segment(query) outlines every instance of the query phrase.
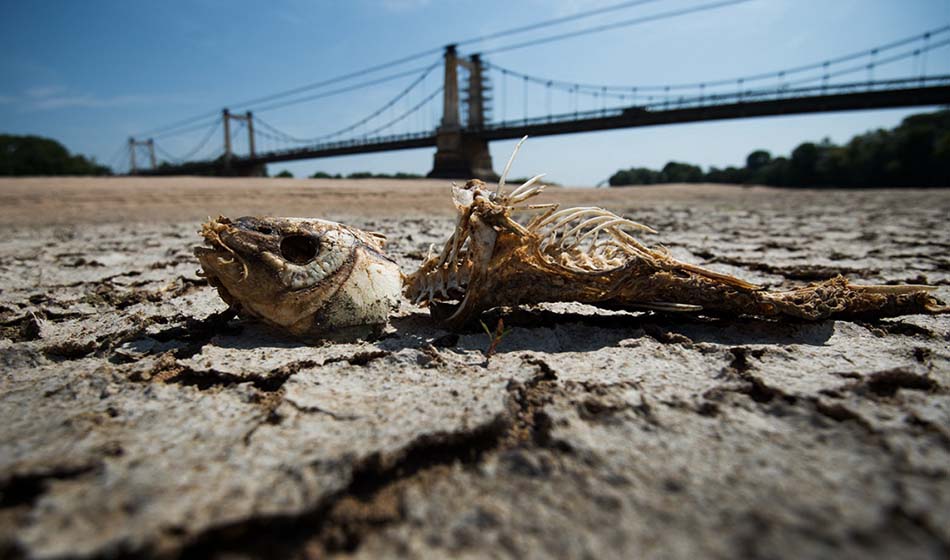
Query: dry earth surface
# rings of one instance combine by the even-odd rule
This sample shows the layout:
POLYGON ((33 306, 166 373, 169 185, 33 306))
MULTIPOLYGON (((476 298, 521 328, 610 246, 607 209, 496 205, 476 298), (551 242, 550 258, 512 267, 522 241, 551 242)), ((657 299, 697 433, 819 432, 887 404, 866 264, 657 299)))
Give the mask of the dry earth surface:
MULTIPOLYGON (((912 316, 873 322, 788 323, 604 312, 574 304, 510 310, 505 323, 514 328, 489 361, 485 333, 448 333, 433 326, 424 310, 405 303, 384 333, 371 341, 294 340, 224 314, 225 306, 198 275, 191 251, 200 219, 215 214, 307 215, 339 220, 386 233, 404 271, 418 265, 428 244, 442 242, 452 229, 451 202, 444 182, 317 181, 245 179, 36 179, 0 182, 0 557, 212 556, 217 557, 806 558, 947 558, 950 548, 950 316, 912 316)), ((796 191, 714 186, 671 186, 614 190, 551 189, 545 198, 569 204, 600 204, 659 229, 650 241, 664 244, 679 258, 780 289, 841 274, 859 283, 925 283, 939 286, 938 297, 950 301, 950 191, 796 191)))

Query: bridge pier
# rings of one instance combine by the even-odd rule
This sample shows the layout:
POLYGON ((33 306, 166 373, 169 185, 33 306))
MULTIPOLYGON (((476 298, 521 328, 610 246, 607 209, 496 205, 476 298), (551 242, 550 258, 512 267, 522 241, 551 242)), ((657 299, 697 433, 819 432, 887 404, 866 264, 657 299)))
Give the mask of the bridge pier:
POLYGON ((248 164, 238 160, 232 160, 229 162, 223 160, 218 162, 213 175, 229 177, 265 177, 267 169, 266 163, 258 163, 248 164))
POLYGON ((238 176, 247 177, 265 177, 267 171, 266 164, 261 163, 259 164, 255 164, 248 166, 244 166, 235 170, 238 176))
POLYGON ((426 176, 432 178, 477 178, 488 181, 494 181, 498 179, 498 175, 493 171, 491 158, 487 141, 476 134, 464 133, 460 131, 444 132, 440 130, 437 134, 437 149, 434 159, 433 169, 426 176))
POLYGON ((437 150, 434 156, 433 168, 427 176, 431 178, 477 178, 488 181, 498 180, 498 175, 492 170, 492 163, 487 140, 479 135, 484 121, 484 87, 481 63, 479 56, 474 54, 469 60, 459 60, 457 54, 455 45, 448 45, 445 52, 445 69, 443 99, 443 117, 436 133, 437 150), (458 66, 464 66, 469 72, 466 103, 468 123, 466 129, 462 128, 459 116, 458 66))

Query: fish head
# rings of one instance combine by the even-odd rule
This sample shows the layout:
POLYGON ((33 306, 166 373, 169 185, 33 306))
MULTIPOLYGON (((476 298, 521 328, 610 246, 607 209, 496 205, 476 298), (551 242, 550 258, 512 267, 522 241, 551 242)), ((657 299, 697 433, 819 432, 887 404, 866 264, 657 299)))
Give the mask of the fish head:
POLYGON ((243 217, 234 220, 219 217, 203 224, 201 231, 205 244, 194 249, 205 275, 227 304, 240 308, 241 312, 297 334, 336 327, 370 323, 385 323, 390 309, 396 304, 401 280, 398 266, 383 253, 383 236, 325 220, 299 218, 243 217))

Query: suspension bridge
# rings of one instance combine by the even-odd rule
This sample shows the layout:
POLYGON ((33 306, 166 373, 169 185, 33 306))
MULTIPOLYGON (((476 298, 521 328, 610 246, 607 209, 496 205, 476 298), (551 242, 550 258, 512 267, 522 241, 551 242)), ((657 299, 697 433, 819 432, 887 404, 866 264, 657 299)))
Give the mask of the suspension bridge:
MULTIPOLYGON (((484 55, 577 35, 577 31, 550 39, 535 40, 462 56, 458 45, 473 42, 473 38, 438 50, 439 58, 422 67, 383 76, 331 90, 324 89, 339 80, 329 80, 250 101, 257 109, 236 114, 228 110, 157 129, 155 135, 130 137, 125 148, 130 173, 149 175, 198 174, 261 176, 269 163, 428 147, 436 148, 430 177, 495 179, 488 143, 497 140, 671 124, 781 115, 950 104, 950 74, 927 73, 927 53, 950 45, 950 24, 903 39, 804 65, 755 74, 694 83, 650 85, 609 85, 580 83, 528 74, 491 63, 484 55), (352 124, 317 136, 304 138, 284 131, 260 118, 259 113, 404 79, 409 82, 396 96, 352 124), (163 147, 160 140, 184 134, 199 134, 198 144, 177 158, 163 147), (509 102, 514 92, 521 107, 509 102), (888 69, 887 77, 879 77, 882 69, 888 69)), ((598 32, 615 26, 655 20, 657 15, 591 28, 585 32, 598 32)), ((387 68, 392 64, 377 66, 339 78, 349 80, 387 68)), ((516 32, 562 22, 561 18, 505 32, 516 32)), ((597 10, 601 12, 656 0, 640 0, 597 10)), ((743 1, 731 0, 699 7, 707 10, 743 1)), ((401 63, 434 53, 430 51, 393 62, 401 63)))

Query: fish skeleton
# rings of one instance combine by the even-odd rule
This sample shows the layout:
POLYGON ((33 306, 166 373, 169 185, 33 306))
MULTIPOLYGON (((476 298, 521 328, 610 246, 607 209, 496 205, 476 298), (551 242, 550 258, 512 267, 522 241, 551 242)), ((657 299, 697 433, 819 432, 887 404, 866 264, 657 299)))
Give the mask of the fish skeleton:
POLYGON ((450 330, 470 326, 483 311, 496 307, 551 302, 579 302, 611 309, 643 309, 725 316, 750 316, 818 321, 830 318, 870 318, 923 313, 944 313, 950 310, 931 295, 934 287, 919 285, 855 285, 840 277, 789 291, 769 291, 741 279, 676 260, 664 248, 648 248, 633 235, 639 232, 657 233, 649 227, 597 207, 561 208, 555 204, 526 206, 525 202, 543 192, 539 174, 510 192, 505 192, 505 178, 523 139, 515 149, 495 190, 475 178, 452 190, 457 214, 456 229, 437 254, 432 249, 420 267, 405 279, 404 295, 414 303, 429 307, 431 314, 450 330), (534 216, 523 223, 513 217, 518 212, 534 212, 534 216))
POLYGON ((383 253, 384 236, 330 221, 300 218, 244 217, 234 220, 218 217, 203 224, 201 232, 206 244, 193 249, 210 284, 216 288, 224 301, 244 315, 298 335, 326 332, 337 328, 386 323, 390 312, 397 306, 400 299, 402 275, 396 263, 383 253))

